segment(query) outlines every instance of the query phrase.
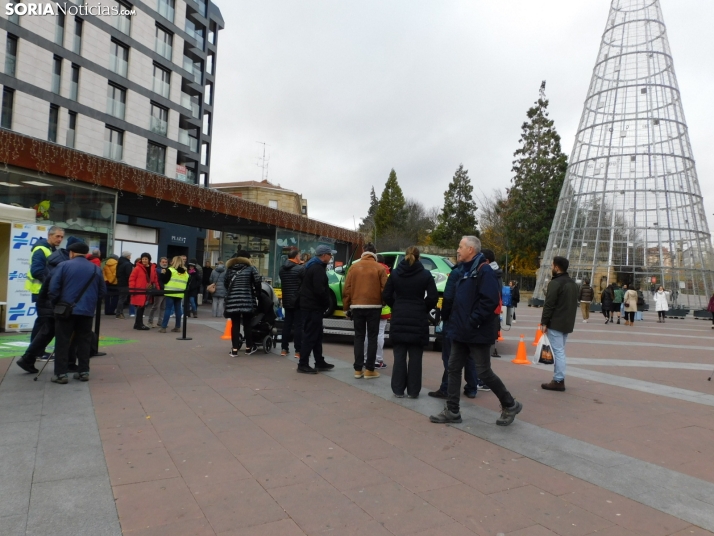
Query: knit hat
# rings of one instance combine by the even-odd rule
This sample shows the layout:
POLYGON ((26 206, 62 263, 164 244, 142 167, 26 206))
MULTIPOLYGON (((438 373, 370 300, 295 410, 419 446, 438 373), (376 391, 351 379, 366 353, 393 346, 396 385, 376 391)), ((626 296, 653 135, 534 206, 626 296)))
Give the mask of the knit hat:
POLYGON ((150 253, 146 252, 145 252, 141 254, 140 258, 144 258, 145 257, 149 259, 149 261, 150 263, 152 258, 150 253))
POLYGON ((69 252, 73 252, 78 254, 85 255, 89 253, 89 246, 81 241, 77 241, 69 245, 67 249, 69 252))
POLYGON ((325 245, 320 245, 316 248, 315 253, 317 257, 325 254, 329 254, 334 255, 338 252, 336 250, 332 250, 329 246, 325 245))
POLYGON ((81 239, 74 236, 70 236, 67 238, 66 249, 70 250, 69 249, 70 246, 76 243, 84 243, 81 239))

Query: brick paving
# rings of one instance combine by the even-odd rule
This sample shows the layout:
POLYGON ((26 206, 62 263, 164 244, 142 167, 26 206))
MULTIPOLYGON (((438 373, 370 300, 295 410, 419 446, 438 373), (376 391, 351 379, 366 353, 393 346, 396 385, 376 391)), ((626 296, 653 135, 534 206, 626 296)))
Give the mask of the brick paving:
MULTIPOLYGON (((175 334, 132 331, 130 321, 103 321, 105 334, 140 340, 136 343, 106 348, 109 356, 93 359, 89 387, 122 533, 138 535, 397 535, 633 535, 702 535, 711 533, 673 516, 602 488, 453 427, 431 424, 405 400, 399 404, 359 389, 334 376, 345 372, 309 376, 296 374, 294 362, 271 353, 229 358, 227 345, 210 326, 189 323, 191 341, 176 341, 175 334)), ((511 365, 518 334, 525 333, 529 351, 539 311, 519 308, 519 322, 498 347, 504 358, 494 361, 494 368, 525 407, 518 420, 713 483, 714 452, 709 447, 714 436, 714 407, 569 377, 565 394, 544 392, 538 386, 549 377, 548 369, 511 365)), ((685 348, 711 346, 714 336, 709 323, 673 320, 662 326, 650 321, 629 328, 597 322, 578 324, 567 351, 570 356, 714 364, 712 350, 685 348), (656 347, 662 344, 680 344, 682 351, 656 347), (655 346, 628 346, 633 341, 651 343, 655 346), (601 344, 585 344, 576 340, 605 341, 601 344), (703 338, 674 338, 676 334, 703 338)), ((714 395, 714 385, 702 371, 581 365, 577 367, 714 395)), ((441 380, 440 355, 428 351, 424 358, 424 386, 419 403, 441 380)), ((351 361, 352 345, 330 342, 324 352, 334 361, 351 361)), ((491 393, 484 392, 462 404, 496 411, 499 403, 491 393)), ((11 361, 0 359, 0 377, 11 361)), ((389 384, 389 369, 377 382, 389 384)), ((385 360, 391 365, 391 350, 385 349, 385 360)), ((15 366, 7 374, 21 374, 15 366)))

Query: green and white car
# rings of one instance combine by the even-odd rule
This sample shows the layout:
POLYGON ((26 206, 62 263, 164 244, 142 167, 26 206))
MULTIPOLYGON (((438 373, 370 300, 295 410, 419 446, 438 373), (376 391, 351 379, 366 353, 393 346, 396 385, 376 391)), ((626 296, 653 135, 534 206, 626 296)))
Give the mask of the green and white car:
MULTIPOLYGON (((330 295, 330 306, 325 312, 325 317, 338 316, 344 316, 343 308, 342 291, 344 284, 344 280, 349 269, 349 264, 327 272, 331 292, 330 295)), ((448 276, 454 267, 454 264, 448 258, 437 255, 421 254, 420 261, 426 269, 430 271, 435 280, 436 286, 440 297, 442 296, 448 276)), ((405 257, 405 252, 379 252, 385 258, 385 263, 392 271, 405 257)), ((359 259, 355 261, 359 263, 359 259)))

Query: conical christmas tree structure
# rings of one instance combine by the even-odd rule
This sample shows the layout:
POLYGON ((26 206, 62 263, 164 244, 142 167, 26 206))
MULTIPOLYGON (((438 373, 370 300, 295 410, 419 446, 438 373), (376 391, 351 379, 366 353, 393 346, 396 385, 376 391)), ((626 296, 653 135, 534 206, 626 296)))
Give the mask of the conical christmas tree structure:
POLYGON ((552 257, 559 255, 570 259, 570 275, 577 280, 589 278, 599 300, 600 291, 610 283, 627 284, 641 288, 648 302, 654 287, 661 285, 671 292, 673 305, 697 308, 705 307, 714 288, 712 244, 671 54, 659 0, 613 0, 588 93, 548 243, 542 259, 534 297, 542 300, 550 277, 552 257))

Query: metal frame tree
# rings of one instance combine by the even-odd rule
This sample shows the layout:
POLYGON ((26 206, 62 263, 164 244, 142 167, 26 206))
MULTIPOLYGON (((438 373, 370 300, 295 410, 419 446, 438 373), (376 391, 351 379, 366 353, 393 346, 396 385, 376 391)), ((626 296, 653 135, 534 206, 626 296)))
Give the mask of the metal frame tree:
POLYGON ((671 290, 675 305, 705 307, 714 288, 712 244, 668 40, 659 0, 612 0, 610 11, 547 246, 543 254, 534 297, 541 300, 549 277, 552 258, 559 254, 570 259, 570 275, 577 279, 589 278, 597 291, 611 282, 627 283, 647 289, 660 284, 671 290))

